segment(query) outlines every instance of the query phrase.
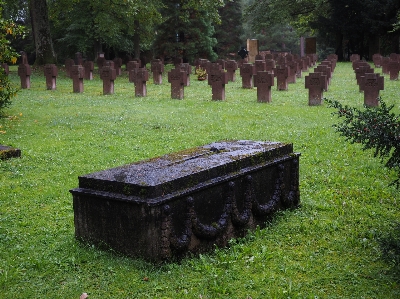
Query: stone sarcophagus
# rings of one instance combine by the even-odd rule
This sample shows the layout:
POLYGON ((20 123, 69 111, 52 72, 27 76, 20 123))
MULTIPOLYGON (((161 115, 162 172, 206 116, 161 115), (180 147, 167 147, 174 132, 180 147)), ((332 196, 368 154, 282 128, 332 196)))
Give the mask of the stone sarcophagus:
POLYGON ((217 142, 207 145, 79 177, 79 187, 71 191, 73 198, 75 233, 76 237, 90 243, 109 248, 130 256, 156 261, 178 258, 188 253, 198 253, 208 251, 218 246, 226 246, 231 238, 244 236, 248 230, 265 224, 278 209, 292 208, 299 205, 299 153, 293 153, 293 145, 276 142, 267 142, 243 140, 217 142))

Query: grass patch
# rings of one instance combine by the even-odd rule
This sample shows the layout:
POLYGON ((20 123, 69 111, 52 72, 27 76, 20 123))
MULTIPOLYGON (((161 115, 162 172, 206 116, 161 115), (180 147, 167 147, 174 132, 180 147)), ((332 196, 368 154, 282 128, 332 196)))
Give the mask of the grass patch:
MULTIPOLYGON (((148 97, 135 99, 133 86, 126 74, 116 80, 114 95, 102 96, 102 84, 97 73, 93 81, 85 81, 83 94, 72 93, 72 81, 60 73, 55 91, 47 91, 42 71, 32 74, 31 89, 21 91, 5 113, 10 116, 0 119, 0 144, 21 148, 22 158, 0 161, 0 298, 78 298, 82 292, 88 292, 91 298, 344 298, 398 298, 400 294, 397 272, 380 258, 379 235, 390 231, 393 224, 400 217, 397 202, 398 191, 388 185, 396 175, 384 168, 371 152, 363 152, 360 145, 346 143, 331 127, 337 120, 325 105, 308 107, 308 92, 304 87, 304 77, 289 85, 289 91, 278 91, 273 87, 272 103, 256 103, 256 89, 242 89, 240 79, 226 86, 226 100, 221 102, 211 101, 211 90, 206 81, 198 82, 192 74, 191 86, 185 88, 185 100, 170 99, 170 87, 164 74, 163 85, 148 84, 148 97), (153 265, 140 260, 131 259, 77 242, 74 237, 72 199, 69 190, 78 186, 77 176, 225 139, 269 140, 293 143, 295 152, 301 152, 300 169, 301 207, 294 211, 280 212, 266 229, 255 231, 242 240, 232 240, 230 248, 216 250, 210 254, 185 259, 178 264, 153 265)), ((327 97, 357 107, 363 107, 363 95, 359 91, 350 63, 338 63, 327 97)), ((399 113, 400 81, 389 81, 386 75, 385 90, 380 93, 387 104, 395 104, 394 112, 399 113)), ((15 66, 9 75, 12 81, 19 84, 15 66)))

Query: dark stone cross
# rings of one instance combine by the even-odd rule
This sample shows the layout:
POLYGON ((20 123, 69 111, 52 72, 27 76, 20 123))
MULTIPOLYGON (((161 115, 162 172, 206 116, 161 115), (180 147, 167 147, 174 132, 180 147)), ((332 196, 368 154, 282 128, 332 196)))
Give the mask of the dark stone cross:
POLYGON ((275 68, 277 80, 277 90, 288 90, 288 85, 289 67, 287 66, 278 66, 275 68))
POLYGON ((116 76, 120 76, 122 73, 122 68, 121 70, 122 64, 122 58, 116 57, 116 59, 115 57, 113 61, 114 63, 114 68, 116 72, 116 76))
POLYGON ((265 60, 266 64, 266 71, 273 72, 275 75, 275 70, 276 66, 275 64, 275 60, 271 59, 267 59, 265 60))
POLYGON ((292 60, 290 61, 291 60, 287 61, 286 66, 289 67, 289 73, 288 80, 287 78, 288 83, 296 83, 296 78, 297 70, 298 66, 296 62, 292 60))
POLYGON ((76 54, 75 52, 75 56, 74 63, 76 65, 83 65, 83 59, 82 54, 81 52, 77 52, 76 54))
POLYGON ((93 78, 94 62, 92 61, 85 61, 84 65, 85 73, 85 79, 88 80, 92 80, 93 78))
POLYGON ((184 88, 186 81, 187 74, 185 70, 183 70, 180 68, 175 68, 168 72, 168 82, 171 83, 171 98, 174 99, 183 99, 184 97, 184 88))
POLYGON ((266 71, 266 62, 263 60, 255 60, 254 65, 255 73, 261 72, 262 71, 266 71))
POLYGON ((71 70, 73 65, 75 65, 75 63, 73 59, 69 58, 70 59, 66 59, 64 63, 65 67, 66 76, 70 78, 72 78, 71 75, 71 70))
POLYGON ((58 74, 57 66, 54 64, 46 64, 44 68, 44 74, 46 78, 46 86, 47 90, 55 90, 56 88, 56 78, 58 74))
POLYGON ((31 68, 29 64, 28 63, 27 56, 25 52, 21 52, 21 59, 22 57, 21 63, 18 67, 18 75, 20 76, 21 86, 22 89, 29 89, 30 87, 30 82, 31 68))
POLYGON ((357 83, 359 86, 359 91, 362 92, 363 90, 363 85, 362 83, 366 73, 372 73, 375 71, 368 65, 370 64, 363 64, 365 65, 361 65, 355 70, 357 83))
POLYGON ((331 68, 326 65, 319 64, 315 69, 314 67, 314 72, 323 73, 326 77, 324 88, 324 91, 328 91, 328 88, 330 84, 331 76, 331 68))
POLYGON ((164 66, 163 62, 159 59, 155 59, 151 61, 151 71, 153 75, 153 83, 157 85, 163 84, 162 83, 162 75, 164 71, 164 66))
POLYGON ((390 80, 398 80, 400 68, 400 62, 399 62, 395 60, 391 60, 388 64, 388 69, 390 76, 390 80))
POLYGON ((222 59, 219 59, 215 62, 218 63, 221 67, 223 69, 227 68, 226 67, 226 60, 222 59))
POLYGON ((242 78, 242 88, 253 88, 253 76, 255 73, 254 69, 254 65, 250 63, 243 63, 240 69, 240 74, 242 78))
POLYGON ((272 72, 264 71, 260 71, 255 75, 254 76, 254 86, 257 87, 257 101, 260 102, 271 102, 271 88, 274 84, 274 75, 272 72))
POLYGON ((388 57, 383 57, 381 61, 382 71, 383 74, 389 74, 389 70, 388 65, 389 67, 390 58, 388 57))
POLYGON ((364 97, 364 104, 369 107, 375 107, 379 105, 379 101, 378 100, 379 96, 379 92, 380 90, 384 90, 384 77, 376 73, 366 73, 363 80, 362 85, 363 83, 364 97))
POLYGON ((107 61, 105 65, 101 68, 100 74, 100 78, 103 82, 103 95, 114 94, 114 82, 117 76, 116 71, 114 67, 114 63, 111 61, 107 61))
POLYGON ((147 88, 146 83, 149 79, 149 75, 147 70, 144 68, 136 68, 130 71, 130 77, 134 83, 135 87, 135 96, 139 97, 143 97, 147 96, 147 88))
POLYGON ((320 105, 321 105, 322 102, 324 86, 325 86, 326 76, 322 73, 317 72, 315 73, 311 73, 307 76, 305 78, 305 88, 309 88, 309 106, 320 105))
POLYGON ((132 60, 130 62, 129 60, 127 64, 126 65, 126 70, 128 71, 129 77, 129 82, 133 82, 133 78, 132 80, 131 77, 130 78, 132 72, 131 72, 133 69, 140 68, 140 63, 136 61, 132 60))
POLYGON ((104 58, 104 53, 98 53, 97 61, 96 61, 99 71, 101 71, 101 69, 104 65, 106 61, 105 56, 104 58))
POLYGON ((350 61, 353 62, 355 61, 360 60, 360 55, 358 54, 352 54, 350 57, 350 61))
POLYGON ((376 68, 380 68, 381 66, 382 59, 382 55, 378 53, 377 53, 372 56, 372 57, 374 65, 376 68))
POLYGON ((84 67, 80 65, 73 65, 71 68, 71 77, 73 81, 73 92, 76 93, 82 93, 84 90, 83 82, 84 76, 85 70, 84 72, 84 67))
POLYGON ((235 72, 238 68, 238 65, 236 61, 234 60, 227 60, 225 66, 225 67, 227 71, 228 81, 235 82, 236 79, 235 72))
POLYGON ((190 64, 188 63, 181 63, 179 66, 180 69, 184 71, 185 71, 186 75, 186 79, 184 85, 185 86, 190 86, 190 76, 192 73, 192 68, 190 64))
POLYGON ((211 70, 208 77, 208 84, 211 85, 212 89, 212 100, 225 100, 225 85, 228 84, 228 79, 227 74, 222 68, 219 64, 213 64, 211 68, 211 70))

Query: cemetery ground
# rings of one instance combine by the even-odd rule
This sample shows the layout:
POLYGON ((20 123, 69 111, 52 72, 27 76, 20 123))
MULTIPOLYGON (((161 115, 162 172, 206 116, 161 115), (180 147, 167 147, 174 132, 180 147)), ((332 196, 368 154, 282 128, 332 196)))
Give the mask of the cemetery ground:
MULTIPOLYGON (((72 82, 60 69, 56 91, 47 90, 42 70, 33 73, 30 89, 21 90, 5 113, 9 116, 0 119, 0 144, 21 148, 23 157, 0 161, 0 298, 78 298, 84 291, 92 298, 281 298, 400 298, 399 272, 381 257, 379 239, 393 230, 395 222, 399 219, 398 190, 388 185, 397 175, 384 167, 371 151, 363 152, 359 144, 348 144, 332 127, 338 120, 327 105, 308 106, 308 91, 304 87, 304 75, 286 91, 278 91, 272 86, 272 103, 257 103, 256 89, 243 89, 237 70, 237 80, 226 85, 226 101, 211 101, 211 88, 206 81, 197 81, 192 74, 190 87, 185 87, 183 100, 173 100, 165 71, 162 85, 147 84, 147 97, 134 97, 134 87, 126 74, 116 79, 114 95, 103 95, 98 72, 93 81, 84 81, 84 93, 72 93, 72 82), (78 176, 218 141, 235 139, 266 140, 293 143, 295 152, 300 152, 300 195, 301 205, 298 209, 279 212, 265 229, 258 229, 242 239, 232 240, 229 248, 216 248, 212 253, 186 258, 180 262, 156 264, 126 257, 79 242, 74 237, 72 198, 69 190, 78 186, 78 176)), ((350 63, 338 63, 329 90, 323 96, 361 109, 363 101, 350 63)), ((390 81, 385 75, 385 89, 380 94, 385 102, 395 105, 394 112, 399 113, 400 81, 390 81)), ((19 85, 16 67, 11 67, 10 79, 19 85)))

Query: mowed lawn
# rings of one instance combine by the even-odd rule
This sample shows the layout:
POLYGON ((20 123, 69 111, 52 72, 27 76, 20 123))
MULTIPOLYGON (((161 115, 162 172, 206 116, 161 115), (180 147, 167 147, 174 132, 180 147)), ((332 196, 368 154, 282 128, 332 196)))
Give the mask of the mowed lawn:
MULTIPOLYGON (((393 229, 394 224, 399 218, 398 190, 388 185, 397 175, 383 167, 372 151, 363 152, 361 145, 348 143, 334 131, 332 125, 338 121, 326 104, 308 107, 308 91, 304 86, 305 73, 284 92, 272 87, 272 103, 256 103, 256 89, 243 89, 238 73, 236 82, 226 85, 226 101, 211 101, 211 87, 193 75, 183 100, 173 100, 165 72, 162 85, 153 85, 151 75, 147 87, 147 97, 134 97, 134 86, 125 74, 116 80, 114 95, 102 96, 102 83, 97 72, 93 81, 85 81, 83 94, 72 93, 72 82, 60 68, 56 91, 46 91, 43 70, 33 72, 30 90, 21 90, 11 106, 3 111, 8 116, 0 119, 0 144, 20 148, 23 157, 0 161, 0 298, 79 298, 81 293, 87 292, 90 299, 119 298, 344 298, 400 298, 400 287, 395 269, 382 260, 378 240, 393 229), (139 259, 128 258, 113 252, 100 250, 90 244, 83 244, 75 240, 71 189, 78 187, 78 176, 189 148, 227 139, 267 140, 293 143, 295 152, 300 152, 300 175, 301 205, 297 210, 280 212, 266 228, 250 233, 245 239, 232 240, 230 248, 218 248, 208 254, 186 258, 179 263, 152 264, 139 259)), ((359 108, 363 107, 363 94, 359 93, 351 63, 338 63, 329 90, 324 96, 359 108)), ((380 93, 386 103, 395 104, 394 111, 399 114, 400 82, 385 77, 385 90, 380 93)), ((10 79, 19 85, 16 66, 11 68, 10 79)))

